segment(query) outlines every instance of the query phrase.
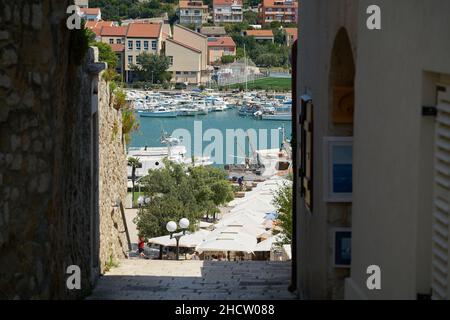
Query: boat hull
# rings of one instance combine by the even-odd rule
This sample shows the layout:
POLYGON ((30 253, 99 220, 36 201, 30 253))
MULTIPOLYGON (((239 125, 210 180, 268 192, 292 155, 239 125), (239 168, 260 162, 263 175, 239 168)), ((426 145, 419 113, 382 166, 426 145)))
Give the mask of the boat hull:
POLYGON ((292 115, 290 114, 278 114, 272 115, 264 114, 266 115, 262 115, 261 118, 263 120, 280 121, 291 121, 292 119, 292 115))
POLYGON ((177 114, 178 113, 169 111, 170 112, 143 112, 139 113, 140 117, 155 117, 170 118, 177 117, 177 114))

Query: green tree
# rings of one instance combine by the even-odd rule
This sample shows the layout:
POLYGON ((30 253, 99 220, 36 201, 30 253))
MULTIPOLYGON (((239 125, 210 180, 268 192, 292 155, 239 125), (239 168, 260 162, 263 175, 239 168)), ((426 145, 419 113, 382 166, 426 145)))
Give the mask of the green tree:
POLYGON ((224 25, 225 31, 228 33, 226 34, 231 34, 235 33, 239 34, 244 31, 249 29, 249 23, 248 23, 244 21, 243 22, 237 23, 228 23, 224 25))
POLYGON ((159 170, 150 170, 148 176, 144 177, 141 181, 147 196, 150 198, 150 202, 141 208, 135 220, 138 229, 140 233, 149 238, 166 234, 165 226, 168 221, 172 220, 177 221, 183 217, 188 218, 191 222, 191 231, 194 231, 194 225, 204 216, 215 215, 218 211, 218 206, 227 203, 233 199, 233 194, 231 186, 228 182, 226 173, 224 170, 212 167, 191 167, 187 168, 183 165, 170 162, 166 159, 164 162, 164 168, 159 170))
POLYGON ((140 54, 137 58, 137 65, 131 65, 130 69, 138 73, 140 80, 155 83, 163 83, 170 79, 170 75, 167 71, 170 66, 170 61, 168 57, 153 54, 145 53, 145 52, 140 54))
POLYGON ((235 60, 235 56, 231 55, 225 55, 221 57, 221 63, 224 64, 229 64, 234 62, 235 60))
POLYGON ((283 24, 279 21, 272 21, 271 23, 267 25, 267 23, 264 27, 264 28, 268 28, 273 30, 275 29, 279 29, 282 25, 283 24))
POLYGON ((285 183, 282 187, 277 190, 274 197, 273 204, 277 210, 278 214, 278 217, 276 221, 277 225, 281 227, 282 231, 274 231, 274 234, 279 234, 281 238, 280 244, 290 244, 292 240, 293 225, 292 222, 293 198, 293 192, 292 183, 285 183))
POLYGON ((274 36, 274 41, 275 43, 280 45, 284 45, 285 41, 285 35, 283 29, 282 29, 278 28, 280 29, 275 29, 273 30, 274 36))
POLYGON ((258 24, 258 13, 253 11, 245 11, 243 15, 243 20, 250 25, 254 25, 258 24))
POLYGON ((243 48, 238 47, 236 50, 236 60, 240 60, 240 59, 244 58, 245 55, 244 50, 243 48))
POLYGON ((274 53, 264 53, 260 55, 255 59, 255 63, 260 66, 271 67, 280 65, 280 56, 274 53))
POLYGON ((108 66, 109 69, 115 70, 118 64, 118 60, 117 56, 114 52, 109 44, 101 42, 91 40, 89 44, 90 46, 94 46, 98 48, 99 52, 99 61, 106 62, 108 66))
POLYGON ((119 21, 123 19, 138 18, 145 18, 160 17, 165 11, 171 16, 175 10, 178 0, 167 0, 163 1, 153 0, 148 1, 132 0, 90 0, 90 7, 100 7, 102 10, 102 17, 106 20, 110 20, 119 21))
POLYGON ((131 141, 131 135, 133 132, 138 131, 140 126, 136 118, 136 114, 133 109, 128 106, 128 107, 122 109, 122 134, 124 138, 125 145, 129 145, 131 141))

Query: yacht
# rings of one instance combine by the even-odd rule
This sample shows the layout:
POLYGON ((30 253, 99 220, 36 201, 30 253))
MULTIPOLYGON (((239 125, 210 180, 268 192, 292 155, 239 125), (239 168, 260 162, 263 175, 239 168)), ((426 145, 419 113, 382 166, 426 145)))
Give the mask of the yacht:
POLYGON ((163 106, 155 108, 153 111, 144 111, 139 113, 140 117, 163 117, 168 118, 177 117, 178 113, 176 110, 170 108, 162 107, 163 106))
POLYGON ((178 116, 196 116, 198 113, 198 108, 188 107, 177 108, 178 116))
MULTIPOLYGON (((161 144, 165 145, 165 147, 149 147, 129 148, 126 158, 131 157, 138 158, 140 163, 143 164, 140 167, 135 169, 135 174, 138 179, 147 175, 149 170, 154 170, 164 168, 164 159, 180 164, 184 164, 188 166, 208 166, 214 164, 209 157, 186 157, 187 151, 186 147, 182 144, 182 140, 171 136, 164 132, 161 134, 161 144)), ((127 166, 128 176, 131 178, 132 172, 132 166, 127 166)), ((128 182, 130 188, 132 184, 130 178, 128 182)))

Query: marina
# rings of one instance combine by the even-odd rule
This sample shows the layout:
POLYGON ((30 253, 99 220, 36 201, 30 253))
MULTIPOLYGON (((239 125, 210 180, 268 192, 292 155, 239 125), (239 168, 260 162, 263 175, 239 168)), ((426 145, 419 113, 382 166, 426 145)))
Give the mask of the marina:
MULTIPOLYGON (((138 158, 143 165, 135 170, 135 175, 138 180, 149 172, 147 171, 164 167, 164 159, 189 166, 214 166, 224 168, 228 173, 231 180, 242 176, 247 181, 256 181, 276 176, 286 176, 291 170, 291 148, 289 142, 291 135, 291 116, 292 100, 290 95, 277 95, 264 92, 225 93, 206 90, 202 92, 175 92, 127 91, 127 97, 139 117, 140 130, 134 133, 128 151, 128 157, 138 158)), ((131 177, 132 168, 128 166, 128 176, 131 177)))
POLYGON ((180 92, 164 91, 160 92, 142 91, 135 91, 131 90, 127 92, 127 99, 138 113, 140 117, 170 118, 187 116, 206 115, 212 112, 223 112, 233 108, 240 116, 251 117, 260 120, 270 120, 287 121, 291 120, 292 99, 290 95, 279 95, 262 92, 249 92, 245 93, 237 92, 225 93, 208 90, 202 91, 180 92))

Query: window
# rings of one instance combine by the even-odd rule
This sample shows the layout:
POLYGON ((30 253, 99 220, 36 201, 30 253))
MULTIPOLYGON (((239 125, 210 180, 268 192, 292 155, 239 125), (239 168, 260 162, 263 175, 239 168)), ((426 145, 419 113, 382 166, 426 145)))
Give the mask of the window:
POLYGON ((129 64, 133 64, 133 56, 131 55, 129 56, 128 57, 128 62, 129 64))
POLYGON ((116 42, 117 44, 121 44, 122 42, 122 40, 121 39, 117 39, 116 42))
POLYGON ((184 71, 183 73, 184 75, 188 75, 190 73, 188 71, 184 71))
POLYGON ((114 40, 112 39, 110 39, 109 42, 110 44, 114 44, 114 40))
POLYGON ((149 50, 149 41, 144 41, 144 50, 147 51, 149 50))
POLYGON ((153 41, 152 42, 152 50, 157 50, 157 41, 155 40, 153 41))
POLYGON ((173 56, 168 56, 169 61, 169 65, 172 66, 173 66, 173 56))
POLYGON ((176 71, 176 75, 181 75, 181 72, 180 71, 176 71))
POLYGON ((136 41, 136 50, 141 50, 141 41, 136 41))
POLYGON ((128 41, 128 48, 129 50, 133 50, 133 41, 128 41))

